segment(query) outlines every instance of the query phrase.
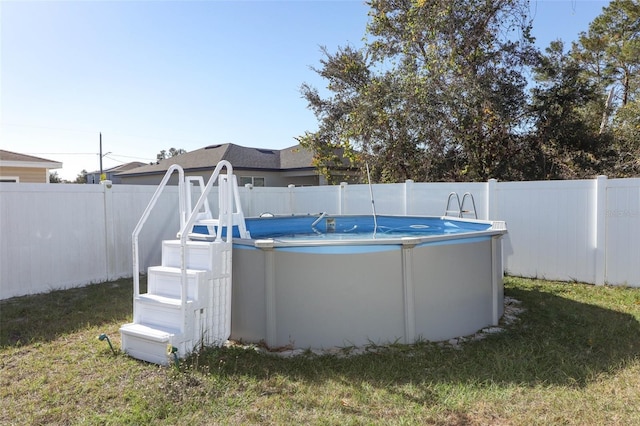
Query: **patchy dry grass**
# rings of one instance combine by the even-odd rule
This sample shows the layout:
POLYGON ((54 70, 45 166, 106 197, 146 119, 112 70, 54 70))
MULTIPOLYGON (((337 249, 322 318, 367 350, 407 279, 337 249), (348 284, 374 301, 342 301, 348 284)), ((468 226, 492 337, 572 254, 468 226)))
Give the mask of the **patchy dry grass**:
POLYGON ((122 354, 113 355, 106 342, 98 341, 97 335, 107 332, 116 348, 120 347, 118 327, 131 319, 131 280, 126 280, 0 301, 0 424, 380 424, 529 425, 640 424, 640 289, 598 287, 580 284, 506 278, 506 294, 520 301, 525 311, 504 332, 456 346, 425 342, 410 346, 373 347, 361 355, 347 356, 306 354, 289 358, 265 354, 251 347, 236 346, 204 350, 175 367, 164 368, 134 360, 122 354))

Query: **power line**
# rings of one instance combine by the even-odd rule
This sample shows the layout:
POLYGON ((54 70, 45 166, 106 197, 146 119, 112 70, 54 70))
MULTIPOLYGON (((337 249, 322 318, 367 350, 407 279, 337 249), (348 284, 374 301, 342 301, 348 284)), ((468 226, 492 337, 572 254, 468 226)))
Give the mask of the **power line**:
POLYGON ((116 154, 111 153, 109 158, 113 156, 125 158, 142 160, 147 161, 155 161, 158 159, 154 159, 152 160, 148 158, 139 157, 122 155, 116 154))
POLYGON ((45 153, 33 152, 28 153, 24 153, 24 154, 29 155, 98 155, 98 153, 86 153, 72 152, 68 153, 64 152, 57 152, 49 153, 43 152, 45 153))
MULTIPOLYGON (((90 153, 68 152, 26 152, 25 155, 99 155, 99 153, 89 152, 90 153)), ((157 159, 146 158, 142 157, 130 156, 123 155, 111 153, 104 155, 105 157, 115 161, 121 161, 112 157, 117 157, 124 158, 140 160, 146 162, 157 161, 157 159)))
POLYGON ((48 130, 63 131, 70 132, 89 133, 93 133, 96 131, 85 129, 75 129, 65 128, 46 126, 37 125, 23 124, 10 123, 4 122, 0 122, 1 126, 8 126, 28 128, 48 130))
MULTIPOLYGON (((200 139, 185 139, 181 137, 175 137, 171 138, 145 135, 137 135, 115 131, 116 132, 109 132, 109 136, 113 136, 129 138, 142 139, 163 142, 170 142, 193 143, 200 144, 207 143, 208 138, 200 139)), ((87 133, 97 133, 93 130, 83 129, 62 128, 56 127, 46 126, 27 124, 9 123, 0 121, 0 126, 8 126, 17 127, 60 131, 64 132, 87 133)))

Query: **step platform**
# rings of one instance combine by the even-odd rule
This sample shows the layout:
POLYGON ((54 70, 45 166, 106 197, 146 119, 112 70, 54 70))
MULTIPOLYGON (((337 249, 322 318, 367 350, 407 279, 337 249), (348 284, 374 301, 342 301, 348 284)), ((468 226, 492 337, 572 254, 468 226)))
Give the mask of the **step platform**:
POLYGON ((181 267, 183 251, 179 240, 167 240, 162 242, 162 265, 148 267, 147 293, 141 294, 134 299, 134 315, 133 322, 120 327, 123 351, 135 358, 160 365, 167 365, 173 361, 174 357, 169 351, 173 347, 177 348, 176 357, 184 358, 202 346, 222 345, 230 335, 231 284, 231 258, 232 244, 225 242, 208 242, 188 241, 184 247, 186 295, 186 304, 183 311, 181 302, 182 292, 182 273, 181 267))
MULTIPOLYGON (((147 290, 149 294, 178 298, 181 298, 181 281, 182 273, 179 267, 163 266, 154 266, 148 268, 148 286, 147 290)), ((190 269, 186 269, 187 297, 188 300, 206 300, 209 296, 207 290, 210 273, 204 270, 190 269)))
POLYGON ((182 336, 178 330, 160 327, 156 325, 152 326, 141 323, 128 323, 121 326, 120 331, 122 342, 122 346, 128 355, 140 360, 160 365, 167 365, 171 362, 169 349, 172 347, 177 347, 180 353, 180 346, 185 346, 178 343, 182 340, 182 336))

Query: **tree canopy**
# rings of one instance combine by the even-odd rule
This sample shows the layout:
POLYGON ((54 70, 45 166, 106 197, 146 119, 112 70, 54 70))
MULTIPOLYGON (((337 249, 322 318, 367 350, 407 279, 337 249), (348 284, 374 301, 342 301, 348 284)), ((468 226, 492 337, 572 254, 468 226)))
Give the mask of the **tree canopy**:
POLYGON ((57 171, 54 171, 49 173, 49 183, 62 183, 62 180, 57 171))
POLYGON ((74 181, 71 183, 75 183, 82 184, 87 183, 87 177, 88 173, 87 170, 83 169, 76 177, 74 181))
POLYGON ((183 149, 182 148, 178 149, 171 147, 168 151, 164 150, 162 150, 156 156, 158 161, 165 159, 166 159, 187 153, 187 151, 183 149))
POLYGON ((336 152, 344 152, 359 168, 368 163, 377 182, 395 182, 411 179, 419 181, 483 180, 494 178, 509 180, 582 177, 602 173, 629 175, 640 171, 631 158, 637 151, 638 34, 638 0, 613 0, 568 53, 561 42, 553 42, 543 54, 534 48, 527 0, 371 0, 365 46, 358 49, 347 45, 332 53, 323 47, 320 67, 314 69, 327 83, 327 97, 308 84, 302 84, 301 92, 319 121, 318 130, 297 137, 300 143, 314 151, 316 167, 332 182, 331 167, 340 163, 336 152), (606 103, 611 87, 620 101, 606 103), (528 81, 529 70, 533 72, 534 81, 528 81))

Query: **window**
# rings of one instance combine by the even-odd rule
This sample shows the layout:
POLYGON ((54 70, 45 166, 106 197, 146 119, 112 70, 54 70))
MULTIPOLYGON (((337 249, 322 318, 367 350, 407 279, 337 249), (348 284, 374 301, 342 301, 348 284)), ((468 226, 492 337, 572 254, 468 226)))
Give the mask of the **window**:
POLYGON ((15 176, 0 176, 0 182, 17 183, 19 183, 19 177, 15 176))
POLYGON ((244 186, 247 184, 251 184, 255 187, 264 187, 265 185, 265 178, 263 177, 245 176, 240 176, 239 179, 239 184, 240 186, 244 186))

